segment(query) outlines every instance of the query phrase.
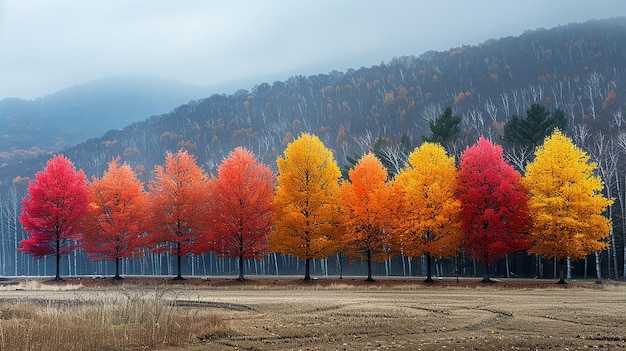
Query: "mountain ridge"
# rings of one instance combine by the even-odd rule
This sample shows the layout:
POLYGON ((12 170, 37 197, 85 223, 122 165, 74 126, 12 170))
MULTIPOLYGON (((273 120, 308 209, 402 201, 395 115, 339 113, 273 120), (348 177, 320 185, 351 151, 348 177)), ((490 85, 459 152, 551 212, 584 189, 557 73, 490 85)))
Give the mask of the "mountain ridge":
MULTIPOLYGON (((309 76, 292 76, 284 81, 257 84, 250 90, 240 89, 231 94, 215 94, 180 105, 168 113, 156 114, 144 121, 136 121, 120 130, 113 130, 63 151, 89 174, 98 174, 109 160, 118 155, 131 164, 148 169, 161 162, 165 151, 185 147, 194 153, 209 172, 234 146, 246 146, 271 166, 286 143, 303 131, 316 133, 335 151, 340 162, 349 154, 359 154, 371 146, 377 138, 383 137, 391 144, 405 133, 415 142, 428 132, 428 123, 439 115, 445 106, 453 106, 456 113, 462 116, 467 141, 481 134, 498 137, 503 123, 513 114, 522 115, 531 103, 539 102, 549 107, 564 109, 573 123, 583 122, 591 126, 605 123, 619 112, 623 99, 619 82, 626 74, 623 64, 626 54, 625 17, 604 20, 593 20, 546 29, 529 30, 519 36, 488 40, 477 45, 468 45, 444 51, 429 51, 417 56, 396 57, 379 65, 309 76), (615 92, 618 100, 606 108, 601 108, 609 94, 609 90, 615 92)), ((41 167, 45 155, 32 162, 22 162, 19 176, 29 177, 41 167)))

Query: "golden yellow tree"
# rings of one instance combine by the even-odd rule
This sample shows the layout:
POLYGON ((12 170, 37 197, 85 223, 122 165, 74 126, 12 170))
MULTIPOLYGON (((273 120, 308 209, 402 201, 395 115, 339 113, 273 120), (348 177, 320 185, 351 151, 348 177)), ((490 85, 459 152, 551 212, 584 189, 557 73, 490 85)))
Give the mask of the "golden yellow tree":
POLYGON ((605 197, 602 192, 604 186, 600 178, 593 174, 597 165, 589 160, 589 156, 557 129, 553 134, 545 139, 544 144, 536 150, 534 162, 528 164, 523 181, 530 195, 529 207, 533 221, 531 231, 533 246, 528 253, 557 258, 561 264, 559 283, 564 283, 564 261, 569 257, 573 259, 581 259, 593 252, 604 249, 607 244, 603 241, 609 234, 612 222, 602 214, 614 201, 605 197))
POLYGON ((331 151, 325 147, 318 137, 304 132, 300 137, 289 144, 282 155, 277 158, 278 174, 274 203, 275 209, 274 230, 270 235, 270 250, 293 255, 305 260, 305 280, 310 280, 310 260, 317 258, 326 258, 336 249, 338 229, 341 219, 341 214, 339 210, 339 180, 341 173, 334 159, 331 151))
POLYGON ((427 142, 412 152, 409 156, 408 162, 395 179, 401 199, 401 211, 395 216, 397 232, 396 239, 405 254, 415 257, 424 254, 427 259, 427 267, 428 275, 425 282, 432 282, 431 271, 431 263, 432 257, 448 258, 456 254, 460 248, 463 238, 461 227, 460 213, 461 205, 455 194, 457 174, 454 158, 447 155, 445 149, 439 144, 427 142))
POLYGON ((344 222, 345 232, 342 238, 343 247, 350 258, 359 258, 367 260, 368 272, 367 281, 373 281, 371 261, 385 261, 392 253, 390 235, 391 220, 396 214, 398 203, 393 193, 393 187, 387 180, 387 170, 379 159, 370 153, 362 157, 353 169, 349 170, 349 180, 344 181, 341 186, 341 208, 344 215, 344 222))

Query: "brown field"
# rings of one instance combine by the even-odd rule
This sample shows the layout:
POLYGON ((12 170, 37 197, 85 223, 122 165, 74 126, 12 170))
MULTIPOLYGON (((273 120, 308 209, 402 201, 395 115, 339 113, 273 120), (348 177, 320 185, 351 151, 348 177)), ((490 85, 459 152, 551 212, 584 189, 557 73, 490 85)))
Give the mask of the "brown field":
MULTIPOLYGON (((533 350, 537 349, 580 350, 593 348, 626 349, 626 284, 610 281, 598 286, 590 282, 573 282, 563 287, 552 281, 530 280, 504 280, 491 284, 483 284, 474 279, 444 280, 429 285, 414 279, 381 279, 373 283, 365 283, 362 278, 344 279, 328 278, 306 283, 296 278, 254 278, 243 283, 227 279, 189 279, 182 284, 163 278, 129 278, 118 284, 106 279, 74 279, 59 283, 35 281, 8 282, 0 290, 0 350, 37 350, 42 344, 35 345, 33 333, 46 334, 50 339, 80 323, 90 329, 102 328, 100 339, 94 342, 95 331, 88 337, 103 350, 397 350, 533 350), (34 323, 37 308, 56 315, 41 326, 34 323), (33 332, 11 335, 9 328, 13 323, 33 332), (125 306, 122 319, 109 313, 110 306, 125 306), (65 327, 59 320, 67 320, 80 316, 65 327), (104 345, 110 337, 123 341, 104 345), (97 322, 91 327, 89 321, 95 314, 97 322), (173 334, 166 341, 164 333, 173 334), (84 311, 85 306, 91 306, 92 310, 84 311)), ((71 347, 75 350, 93 350, 95 345, 77 339, 71 347)), ((70 334, 91 332, 73 330, 70 334)), ((58 350, 68 348, 59 343, 58 350)))

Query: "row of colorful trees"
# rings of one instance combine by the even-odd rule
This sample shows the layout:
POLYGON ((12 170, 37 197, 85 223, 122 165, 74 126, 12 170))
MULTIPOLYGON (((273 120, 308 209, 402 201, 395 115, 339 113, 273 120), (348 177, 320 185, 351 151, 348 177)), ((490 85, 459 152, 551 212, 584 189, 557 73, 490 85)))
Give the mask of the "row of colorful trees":
POLYGON ((488 265, 510 253, 525 250, 529 253, 559 260, 580 259, 604 247, 612 223, 602 214, 612 201, 602 196, 603 183, 594 173, 595 166, 587 155, 557 129, 536 151, 534 161, 528 165, 524 177, 504 160, 501 147, 484 138, 461 154, 459 164, 439 144, 426 142, 411 153, 403 169, 394 178, 389 178, 387 170, 371 152, 363 155, 344 180, 331 151, 314 135, 305 133, 289 144, 277 161, 277 176, 245 148, 236 148, 220 165, 216 175, 207 176, 191 154, 183 150, 167 154, 164 165, 155 167, 154 177, 145 188, 128 165, 113 159, 103 177, 90 180, 63 155, 55 156, 30 184, 20 220, 29 235, 20 249, 37 257, 56 255, 59 280, 59 259, 78 246, 94 260, 112 260, 116 262, 115 278, 119 278, 119 261, 149 250, 157 252, 171 251, 178 259, 178 279, 182 278, 180 260, 184 255, 214 252, 225 257, 239 257, 239 279, 244 279, 243 260, 261 257, 269 252, 279 252, 305 260, 305 280, 310 279, 310 259, 326 258, 337 252, 368 263, 368 280, 372 280, 371 262, 384 260, 399 252, 414 257, 425 255, 428 263, 428 281, 432 281, 430 265, 431 257, 449 258, 463 251, 484 264, 484 280, 489 281, 488 265))

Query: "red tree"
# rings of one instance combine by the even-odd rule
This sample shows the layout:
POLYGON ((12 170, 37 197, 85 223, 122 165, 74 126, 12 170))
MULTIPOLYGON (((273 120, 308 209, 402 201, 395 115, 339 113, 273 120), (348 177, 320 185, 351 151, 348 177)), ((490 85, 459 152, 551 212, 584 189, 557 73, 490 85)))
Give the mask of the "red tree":
POLYGON ((77 171, 71 161, 62 155, 57 155, 49 161, 43 170, 35 175, 35 180, 30 182, 28 190, 28 198, 24 198, 22 202, 22 212, 19 218, 22 225, 29 234, 28 238, 20 242, 21 246, 20 250, 39 258, 54 254, 56 258, 56 271, 55 280, 62 280, 60 276, 60 258, 68 254, 73 250, 80 228, 81 222, 86 213, 89 200, 89 195, 86 177, 82 170, 77 171))
POLYGON ((85 221, 85 229, 81 237, 82 246, 88 254, 91 259, 100 260, 115 260, 115 274, 114 279, 121 279, 119 273, 119 263, 121 259, 127 258, 135 254, 141 245, 143 229, 142 222, 147 202, 147 195, 144 190, 144 186, 139 180, 129 165, 125 164, 119 166, 119 157, 109 163, 109 167, 101 179, 94 178, 89 187, 91 198, 87 219, 85 221))
POLYGON ((248 259, 259 258, 268 252, 268 235, 272 228, 273 198, 274 176, 268 167, 258 162, 257 158, 249 151, 244 148, 236 148, 222 163, 218 169, 218 176, 212 178, 209 182, 209 209, 210 228, 215 244, 215 249, 217 253, 226 257, 237 257, 239 261, 239 275, 238 280, 244 280, 244 260, 248 259))
POLYGON ((177 256, 178 269, 176 279, 183 279, 181 273, 181 258, 189 254, 200 254, 206 251, 205 231, 206 213, 206 207, 208 199, 207 186, 208 178, 201 168, 197 166, 196 159, 186 151, 181 150, 174 154, 168 151, 164 166, 155 166, 155 178, 149 183, 150 197, 149 240, 157 251, 161 251, 169 246, 173 247, 172 254, 177 256))
POLYGON ((462 223, 465 235, 465 246, 470 252, 474 259, 480 260, 484 267, 484 282, 489 282, 488 265, 495 261, 504 257, 509 253, 527 249, 530 245, 527 235, 530 227, 530 221, 527 195, 522 187, 520 174, 509 164, 505 161, 502 155, 502 148, 481 137, 477 144, 466 149, 461 156, 460 169, 458 179, 459 199, 461 203, 462 223))

